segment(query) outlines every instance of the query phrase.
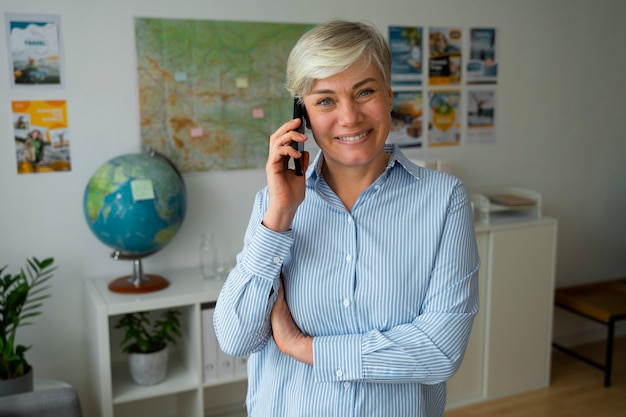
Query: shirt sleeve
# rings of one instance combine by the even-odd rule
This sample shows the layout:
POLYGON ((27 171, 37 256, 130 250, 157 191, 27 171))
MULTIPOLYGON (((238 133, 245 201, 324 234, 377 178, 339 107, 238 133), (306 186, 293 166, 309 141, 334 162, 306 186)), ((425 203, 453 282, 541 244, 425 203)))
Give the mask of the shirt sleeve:
POLYGON ((468 341, 473 320, 478 310, 478 272, 480 264, 476 242, 471 205, 463 184, 459 183, 451 192, 447 205, 446 216, 440 235, 439 246, 428 284, 428 289, 419 315, 410 322, 397 325, 384 332, 373 330, 363 334, 315 337, 313 342, 315 379, 319 382, 327 382, 357 380, 389 383, 418 382, 428 384, 440 383, 450 378, 460 366, 468 341))
POLYGON ((214 315, 214 325, 217 338, 221 349, 226 353, 233 356, 245 356, 262 349, 271 337, 270 314, 277 295, 281 269, 285 258, 289 253, 293 240, 293 233, 289 231, 281 233, 274 232, 264 227, 261 223, 266 199, 263 191, 257 194, 254 207, 244 239, 244 248, 237 256, 237 265, 230 273, 218 297, 214 315))

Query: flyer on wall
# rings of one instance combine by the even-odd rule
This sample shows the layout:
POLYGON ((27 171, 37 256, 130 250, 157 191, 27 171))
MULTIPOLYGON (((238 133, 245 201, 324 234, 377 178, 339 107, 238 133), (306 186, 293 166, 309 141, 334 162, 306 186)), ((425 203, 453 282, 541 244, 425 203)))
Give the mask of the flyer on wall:
POLYGON ((460 28, 454 28, 434 27, 429 29, 428 44, 429 58, 428 62, 429 72, 429 85, 458 85, 461 81, 461 67, 462 33, 460 28))
POLYGON ((496 106, 495 101, 495 91, 491 90, 479 90, 475 91, 468 91, 467 98, 467 144, 490 144, 495 143, 495 110, 496 106))
POLYGON ((433 91, 429 93, 429 112, 428 147, 445 146, 455 146, 460 144, 461 128, 460 95, 460 91, 457 90, 453 91, 433 91))
POLYGON ((392 58, 392 66, 391 83, 393 87, 402 86, 418 86, 422 84, 423 62, 422 27, 407 27, 389 26, 389 45, 392 58))
POLYGON ((14 138, 16 150, 16 157, 18 174, 45 173, 71 170, 70 145, 70 137, 67 119, 66 101, 62 100, 55 101, 13 101, 12 106, 14 138))
POLYGON ((423 143, 422 127, 423 123, 423 100, 421 91, 407 91, 405 92, 394 92, 393 98, 392 123, 387 143, 394 144, 403 147, 421 147, 423 143))
POLYGON ((64 71, 64 59, 61 38, 60 16, 56 15, 30 14, 16 14, 6 13, 5 18, 5 25, 7 33, 7 45, 10 80, 11 88, 34 87, 32 86, 63 87, 65 82, 64 71))
POLYGON ((497 33, 495 28, 470 28, 470 53, 466 68, 467 84, 492 84, 497 82, 498 70, 497 33))

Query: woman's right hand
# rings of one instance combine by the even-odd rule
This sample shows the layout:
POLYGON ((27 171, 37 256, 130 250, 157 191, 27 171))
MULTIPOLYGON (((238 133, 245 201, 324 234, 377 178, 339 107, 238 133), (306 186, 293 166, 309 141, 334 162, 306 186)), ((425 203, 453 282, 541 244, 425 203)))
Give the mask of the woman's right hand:
POLYGON ((309 163, 309 154, 306 150, 301 154, 291 146, 291 141, 305 142, 307 136, 296 131, 302 120, 297 118, 289 121, 284 124, 270 136, 269 147, 269 153, 266 168, 269 196, 269 205, 263 219, 263 225, 271 230, 282 232, 288 230, 298 207, 304 199, 305 189, 305 175, 298 176, 293 169, 288 168, 289 158, 302 158, 302 168, 305 173, 309 163))

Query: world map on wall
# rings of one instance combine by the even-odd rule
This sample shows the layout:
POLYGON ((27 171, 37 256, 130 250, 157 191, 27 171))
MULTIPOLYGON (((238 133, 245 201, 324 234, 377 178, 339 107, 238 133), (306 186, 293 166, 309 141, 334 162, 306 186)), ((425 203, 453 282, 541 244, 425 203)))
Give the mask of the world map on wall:
POLYGON ((290 50, 302 34, 314 26, 303 24, 136 18, 135 25, 142 143, 168 156, 181 171, 189 172, 262 168, 266 162, 269 136, 292 116, 293 104, 285 87, 285 67, 290 50))

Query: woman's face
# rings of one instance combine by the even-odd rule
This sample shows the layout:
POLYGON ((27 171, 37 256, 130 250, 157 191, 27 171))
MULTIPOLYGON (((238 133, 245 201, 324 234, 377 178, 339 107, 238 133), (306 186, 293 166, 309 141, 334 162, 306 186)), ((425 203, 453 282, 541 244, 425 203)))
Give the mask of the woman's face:
POLYGON ((382 160, 387 161, 387 156, 384 151, 384 145, 390 129, 391 121, 390 113, 392 109, 392 90, 384 81, 378 69, 373 63, 365 67, 359 61, 343 72, 325 79, 316 80, 310 93, 303 97, 312 132, 317 144, 324 153, 325 161, 329 169, 353 167, 379 167, 382 160))

